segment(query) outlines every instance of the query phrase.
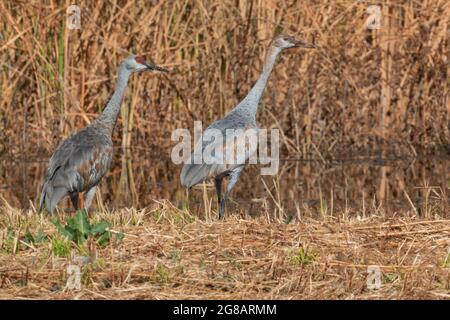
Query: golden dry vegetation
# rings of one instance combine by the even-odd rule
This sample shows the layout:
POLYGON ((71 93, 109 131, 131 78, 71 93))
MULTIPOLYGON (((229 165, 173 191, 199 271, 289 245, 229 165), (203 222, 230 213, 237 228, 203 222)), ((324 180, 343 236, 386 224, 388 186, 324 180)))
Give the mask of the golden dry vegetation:
POLYGON ((78 246, 65 242, 46 216, 40 216, 31 211, 23 212, 4 206, 0 209, 0 298, 32 299, 238 299, 450 299, 450 221, 442 219, 392 218, 388 219, 375 215, 369 218, 346 219, 342 217, 285 221, 271 219, 270 215, 253 218, 234 216, 223 221, 199 219, 187 211, 177 209, 168 202, 158 202, 153 206, 142 210, 126 209, 111 213, 101 212, 93 214, 92 220, 106 219, 112 224, 111 231, 124 233, 123 241, 113 241, 104 248, 91 241, 78 246), (66 286, 68 277, 67 269, 70 264, 81 265, 81 290, 69 290, 66 286), (381 270, 381 289, 367 289, 368 268, 376 264, 381 270), (38 243, 28 242, 24 236, 29 232, 35 236, 41 229, 48 238, 38 243))

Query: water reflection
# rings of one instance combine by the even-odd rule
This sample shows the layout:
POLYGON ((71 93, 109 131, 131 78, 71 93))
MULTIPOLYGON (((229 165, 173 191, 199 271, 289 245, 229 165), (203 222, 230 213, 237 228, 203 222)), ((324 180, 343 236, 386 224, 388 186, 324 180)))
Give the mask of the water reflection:
MULTIPOLYGON (((231 203, 229 209, 256 215, 266 212, 287 216, 300 214, 319 215, 369 215, 375 213, 393 215, 401 215, 407 212, 425 217, 430 217, 436 215, 445 216, 448 206, 449 171, 448 171, 449 157, 443 156, 431 158, 394 158, 384 157, 348 159, 305 159, 285 158, 281 160, 279 174, 275 176, 259 176, 259 166, 248 166, 233 192, 231 203)), ((183 207, 187 205, 188 196, 186 190, 180 186, 179 177, 181 166, 173 165, 167 152, 157 151, 130 150, 123 152, 116 150, 112 171, 101 184, 99 198, 104 205, 109 208, 131 206, 139 208, 153 204, 155 199, 170 199, 176 206, 183 207), (160 156, 155 160, 155 153, 160 156)), ((41 180, 45 172, 47 161, 47 157, 23 157, 15 159, 0 159, 0 194, 13 206, 28 207, 33 203, 37 203, 41 180)), ((198 187, 189 194, 189 208, 201 216, 215 214, 216 201, 212 183, 198 187)), ((68 200, 60 205, 65 208, 70 207, 68 200)))

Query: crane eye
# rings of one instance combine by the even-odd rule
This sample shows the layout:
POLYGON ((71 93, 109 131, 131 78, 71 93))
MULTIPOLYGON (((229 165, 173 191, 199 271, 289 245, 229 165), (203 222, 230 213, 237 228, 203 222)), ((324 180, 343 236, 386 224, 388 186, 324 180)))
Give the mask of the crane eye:
POLYGON ((136 56, 135 59, 136 62, 140 64, 145 64, 145 60, 144 58, 140 56, 136 56))

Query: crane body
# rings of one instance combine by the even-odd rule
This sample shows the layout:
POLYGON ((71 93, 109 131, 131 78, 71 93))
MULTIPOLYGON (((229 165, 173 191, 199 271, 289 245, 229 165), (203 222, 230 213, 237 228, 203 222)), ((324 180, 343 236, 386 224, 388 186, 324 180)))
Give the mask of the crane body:
MULTIPOLYGON (((222 119, 217 121, 212 124, 204 131, 203 135, 207 134, 209 130, 220 130, 225 138, 218 143, 225 143, 224 145, 216 146, 211 145, 219 142, 214 141, 201 141, 200 148, 203 150, 216 147, 221 150, 234 147, 225 145, 228 141, 226 138, 227 130, 241 130, 240 132, 250 129, 258 130, 256 119, 256 115, 259 103, 278 56, 285 49, 297 47, 310 48, 316 47, 301 40, 297 40, 290 36, 280 35, 273 40, 268 51, 265 61, 262 73, 256 83, 243 100, 222 119)), ((218 200, 219 212, 219 218, 223 220, 225 212, 225 206, 230 193, 239 179, 245 165, 241 163, 217 163, 211 164, 206 162, 198 164, 190 162, 184 164, 180 176, 181 184, 189 189, 195 185, 209 179, 214 179, 214 182, 218 200), (224 177, 229 177, 229 181, 225 191, 222 190, 222 184, 224 177)), ((243 157, 247 160, 252 154, 246 153, 243 157)))
POLYGON ((49 212, 53 213, 59 201, 68 195, 75 209, 83 208, 88 210, 92 202, 97 186, 109 170, 112 160, 113 152, 112 133, 120 110, 121 104, 129 78, 133 73, 152 70, 167 72, 166 69, 147 62, 141 56, 131 55, 120 65, 116 89, 101 115, 90 124, 78 132, 61 142, 49 160, 48 168, 44 178, 40 199, 39 211, 46 207, 49 212), (80 203, 80 195, 83 191, 85 195, 84 203, 80 203))

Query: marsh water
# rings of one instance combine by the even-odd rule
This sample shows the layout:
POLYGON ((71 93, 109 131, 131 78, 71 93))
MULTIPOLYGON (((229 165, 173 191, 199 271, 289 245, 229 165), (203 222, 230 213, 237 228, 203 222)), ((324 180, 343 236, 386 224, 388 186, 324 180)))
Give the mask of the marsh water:
MULTIPOLYGON (((278 174, 274 176, 260 176, 260 165, 248 165, 232 194, 232 199, 229 209, 236 213, 254 216, 267 213, 285 216, 298 215, 358 215, 383 214, 392 215, 415 214, 425 217, 438 216, 447 216, 448 193, 450 174, 449 170, 450 156, 442 155, 431 157, 401 157, 392 158, 385 157, 373 157, 325 160, 320 158, 301 159, 289 158, 281 158, 278 174)), ((181 167, 172 163, 168 153, 135 149, 124 151, 116 150, 113 168, 107 178, 103 180, 94 205, 102 204, 107 208, 133 207, 140 208, 155 204, 155 200, 167 199, 180 208, 188 206, 196 215, 215 214, 216 202, 213 183, 197 186, 188 196, 186 190, 180 185, 179 178, 181 167)), ((0 158, 0 194, 10 205, 26 208, 37 205, 39 190, 48 160, 48 156, 22 157, 13 158, 0 158)), ((59 206, 70 211, 70 204, 67 199, 59 206)))

